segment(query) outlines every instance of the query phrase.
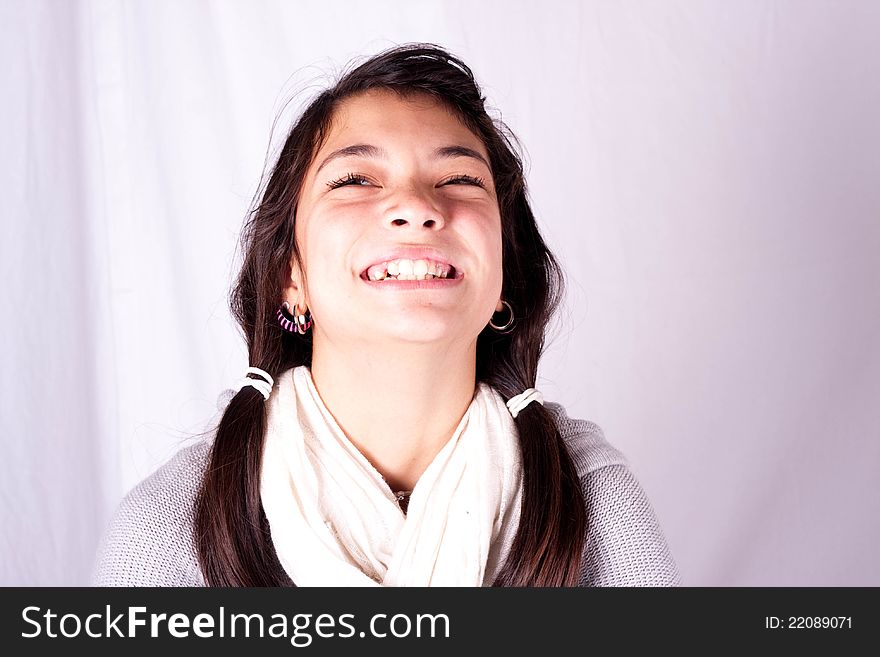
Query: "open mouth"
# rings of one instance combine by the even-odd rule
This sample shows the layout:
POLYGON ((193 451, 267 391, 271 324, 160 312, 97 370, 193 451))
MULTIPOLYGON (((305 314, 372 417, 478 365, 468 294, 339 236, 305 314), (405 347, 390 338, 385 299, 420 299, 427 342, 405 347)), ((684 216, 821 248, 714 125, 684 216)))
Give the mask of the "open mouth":
POLYGON ((458 271, 453 265, 425 259, 410 260, 402 258, 373 265, 368 268, 361 274, 361 278, 369 282, 396 281, 412 281, 457 280, 463 277, 463 272, 458 271))

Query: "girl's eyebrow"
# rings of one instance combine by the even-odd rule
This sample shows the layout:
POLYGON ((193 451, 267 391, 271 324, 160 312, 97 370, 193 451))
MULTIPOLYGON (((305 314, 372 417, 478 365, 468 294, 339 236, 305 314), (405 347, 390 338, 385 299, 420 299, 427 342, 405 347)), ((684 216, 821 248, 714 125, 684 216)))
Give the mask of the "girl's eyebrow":
POLYGON ((330 153, 322 162, 316 171, 316 174, 320 172, 323 167, 333 160, 343 157, 354 156, 370 158, 382 158, 387 159, 387 153, 383 148, 368 144, 355 144, 338 149, 330 153))
MULTIPOLYGON (((354 144, 333 151, 323 160, 317 170, 316 174, 331 161, 339 158, 353 156, 371 158, 388 159, 388 153, 383 148, 368 144, 354 144)), ((481 162, 491 171, 488 161, 476 150, 460 145, 452 145, 436 148, 433 153, 433 159, 448 159, 460 157, 467 157, 475 159, 481 162)))
POLYGON ((468 147, 457 145, 441 147, 435 149, 433 155, 434 159, 449 159, 459 157, 467 157, 476 159, 481 162, 491 171, 491 167, 486 159, 477 151, 468 147))

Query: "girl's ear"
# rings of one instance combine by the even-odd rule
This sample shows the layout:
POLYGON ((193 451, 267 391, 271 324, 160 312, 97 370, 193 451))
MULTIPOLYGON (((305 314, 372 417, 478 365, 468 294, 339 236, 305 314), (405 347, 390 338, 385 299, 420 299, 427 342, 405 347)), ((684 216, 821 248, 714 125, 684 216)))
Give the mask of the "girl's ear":
POLYGON ((305 277, 296 257, 292 256, 290 262, 290 278, 288 284, 284 290, 283 297, 293 308, 294 306, 305 309, 308 309, 308 300, 305 293, 305 277))

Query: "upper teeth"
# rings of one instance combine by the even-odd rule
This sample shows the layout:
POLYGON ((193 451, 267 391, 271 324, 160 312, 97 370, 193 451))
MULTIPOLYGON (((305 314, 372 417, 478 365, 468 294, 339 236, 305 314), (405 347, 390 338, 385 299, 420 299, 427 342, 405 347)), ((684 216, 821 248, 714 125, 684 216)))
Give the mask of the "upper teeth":
POLYGON ((382 280, 388 277, 395 277, 399 280, 421 280, 438 277, 443 278, 447 277, 452 269, 451 265, 424 259, 413 260, 403 258, 377 264, 369 267, 366 273, 368 279, 376 281, 382 280))

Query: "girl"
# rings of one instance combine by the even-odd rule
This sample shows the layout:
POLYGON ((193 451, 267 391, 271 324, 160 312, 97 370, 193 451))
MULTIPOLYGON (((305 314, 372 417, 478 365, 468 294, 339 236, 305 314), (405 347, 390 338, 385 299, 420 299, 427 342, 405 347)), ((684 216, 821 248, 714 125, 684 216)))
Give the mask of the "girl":
POLYGON ((624 460, 593 423, 569 418, 560 405, 545 401, 534 387, 547 325, 562 296, 562 271, 539 233, 527 197, 522 165, 507 127, 489 117, 471 70, 459 59, 435 45, 413 44, 390 49, 354 68, 312 102, 293 127, 243 235, 244 262, 232 294, 232 309, 247 339, 250 366, 210 439, 186 449, 128 494, 114 517, 99 556, 95 582, 110 585, 310 586, 315 585, 468 586, 676 585, 680 578, 648 500, 624 460))

